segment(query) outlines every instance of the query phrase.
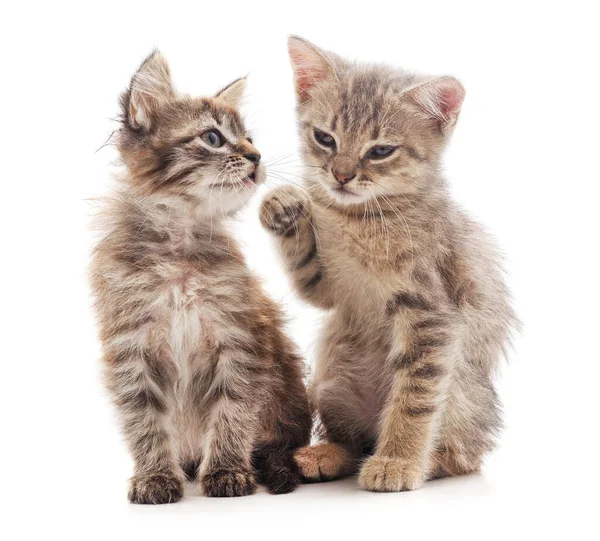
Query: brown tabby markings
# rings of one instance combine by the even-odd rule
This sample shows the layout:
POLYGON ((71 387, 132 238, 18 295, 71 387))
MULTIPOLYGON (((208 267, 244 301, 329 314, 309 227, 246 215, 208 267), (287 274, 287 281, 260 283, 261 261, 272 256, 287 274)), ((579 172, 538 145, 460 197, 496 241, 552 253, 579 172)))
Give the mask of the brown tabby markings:
POLYGON ((310 480, 341 475, 352 473, 345 465, 348 453, 355 461, 374 451, 361 467, 359 479, 361 487, 378 492, 416 489, 428 478, 478 471, 484 455, 492 450, 501 425, 499 403, 492 380, 516 324, 499 261, 489 237, 452 202, 440 173, 439 161, 459 113, 465 90, 453 77, 430 79, 381 66, 352 64, 301 39, 290 38, 290 50, 298 98, 298 117, 306 165, 305 190, 283 185, 266 197, 261 212, 261 223, 276 235, 285 264, 300 297, 330 312, 323 330, 311 394, 322 421, 328 448, 325 454, 321 446, 307 447, 295 453, 302 474, 310 480))
POLYGON ((234 239, 227 231, 222 218, 234 214, 248 199, 264 176, 258 152, 248 139, 236 107, 243 90, 243 80, 232 83, 213 98, 191 98, 174 92, 166 60, 156 52, 143 63, 122 99, 123 121, 118 140, 119 150, 127 169, 117 193, 107 200, 101 222, 103 237, 94 252, 91 273, 103 349, 106 383, 118 411, 135 467, 129 493, 131 502, 153 504, 175 502, 183 496, 183 480, 199 477, 203 492, 209 496, 239 496, 254 493, 257 480, 274 493, 290 492, 300 481, 291 453, 309 441, 311 417, 302 378, 302 360, 284 332, 281 313, 248 269, 234 239), (214 149, 199 136, 217 128, 227 143, 214 149))

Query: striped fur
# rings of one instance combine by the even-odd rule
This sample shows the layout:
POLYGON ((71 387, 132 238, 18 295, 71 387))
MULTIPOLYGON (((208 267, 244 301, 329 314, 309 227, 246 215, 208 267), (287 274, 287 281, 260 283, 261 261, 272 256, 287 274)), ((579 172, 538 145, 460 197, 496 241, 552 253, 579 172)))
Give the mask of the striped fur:
POLYGON ((244 258, 223 222, 246 202, 265 175, 235 107, 241 93, 239 80, 213 98, 190 98, 174 92, 166 61, 156 52, 142 65, 122 99, 123 121, 118 137, 119 149, 127 170, 116 193, 106 200, 99 224, 103 235, 93 254, 91 277, 103 348, 106 383, 118 411, 135 467, 129 494, 131 502, 156 504, 176 501, 182 497, 184 477, 199 478, 204 493, 209 496, 238 496, 253 493, 257 479, 275 493, 291 491, 299 481, 291 455, 294 449, 309 442, 311 418, 302 377, 302 359, 283 330, 282 314, 247 268, 244 258), (216 150, 203 143, 200 135, 208 129, 217 129, 228 142, 216 150))
POLYGON ((290 38, 290 50, 298 100, 298 117, 306 169, 303 189, 287 184, 268 194, 261 209, 262 224, 276 235, 284 263, 300 297, 330 312, 321 337, 316 369, 310 391, 324 427, 326 443, 297 452, 297 463, 308 480, 333 478, 360 470, 359 482, 363 488, 376 491, 414 490, 429 478, 477 471, 485 454, 492 450, 501 424, 499 401, 492 380, 516 323, 497 254, 487 234, 455 205, 439 172, 442 153, 459 113, 465 91, 457 80, 448 77, 429 79, 382 66, 352 64, 301 39, 290 38), (382 158, 374 154, 377 149, 387 155, 382 158))

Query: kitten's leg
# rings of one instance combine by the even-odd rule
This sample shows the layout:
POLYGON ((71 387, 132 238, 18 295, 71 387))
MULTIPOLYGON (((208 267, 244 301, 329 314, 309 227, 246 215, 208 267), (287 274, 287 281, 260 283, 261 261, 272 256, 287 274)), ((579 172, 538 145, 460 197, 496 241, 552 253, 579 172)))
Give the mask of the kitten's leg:
POLYGON ((257 447, 253 454, 253 460, 258 482, 266 487, 270 494, 283 494, 291 492, 301 483, 301 478, 296 465, 293 459, 293 450, 288 446, 280 442, 275 441, 262 444, 257 447))
POLYGON ((183 474, 176 460, 169 413, 172 407, 171 394, 173 375, 168 364, 159 352, 144 348, 121 345, 118 350, 109 352, 106 356, 107 365, 105 373, 107 385, 122 421, 125 437, 135 464, 135 474, 130 483, 129 499, 132 503, 149 504, 174 503, 183 497, 183 474))
POLYGON ((318 413, 324 438, 323 442, 300 449, 295 454, 294 458, 305 481, 310 482, 321 482, 335 479, 356 473, 369 441, 374 441, 374 434, 370 437, 368 433, 371 424, 369 413, 365 413, 365 399, 357 393, 362 383, 351 367, 355 365, 357 352, 355 343, 348 339, 349 333, 345 320, 337 314, 333 312, 324 326, 325 334, 321 339, 314 378, 310 387, 311 399, 318 413))
POLYGON ((269 406, 262 416, 264 428, 261 435, 266 440, 260 442, 254 450, 253 461, 259 482, 267 487, 268 491, 273 494, 281 494, 291 492, 302 481, 293 457, 294 451, 310 442, 312 419, 307 393, 302 377, 302 359, 294 351, 296 347, 285 337, 280 337, 277 346, 276 362, 281 376, 281 384, 272 386, 269 406))
POLYGON ((431 458, 439 432, 439 421, 447 392, 450 375, 457 357, 457 342, 454 336, 451 320, 446 314, 436 313, 426 301, 417 296, 403 296, 405 302, 396 307, 400 311, 395 315, 394 340, 389 360, 395 370, 391 391, 382 415, 382 421, 375 454, 366 461, 360 470, 359 481, 362 488, 374 491, 399 491, 416 489, 427 479, 431 466, 431 458))
POLYGON ((356 396, 350 388, 349 382, 343 378, 335 378, 327 381, 322 381, 315 387, 319 390, 313 393, 315 401, 323 427, 326 441, 300 449, 294 454, 294 458, 305 481, 310 482, 324 482, 355 474, 358 470, 362 458, 369 448, 371 439, 360 428, 361 408, 363 401, 361 397, 356 396))
POLYGON ((349 381, 343 377, 335 377, 331 379, 313 382, 312 394, 321 422, 324 441, 298 450, 293 456, 304 480, 310 483, 328 481, 355 474, 368 445, 369 437, 359 428, 362 424, 360 420, 363 400, 353 392, 349 381))
POLYGON ((222 346, 216 364, 214 377, 206 398, 211 405, 199 474, 202 488, 205 495, 211 497, 226 497, 250 495, 256 491, 256 483, 252 472, 251 455, 257 427, 257 417, 258 397, 251 390, 260 386, 257 382, 263 375, 261 369, 255 365, 260 362, 247 351, 238 348, 222 346))
POLYGON ((319 255, 318 246, 318 240, 313 229, 310 200, 304 191, 294 186, 286 185, 274 190, 268 194, 262 204, 260 212, 260 219, 263 226, 277 236, 279 246, 286 268, 292 279, 292 283, 300 296, 318 307, 327 309, 333 307, 333 300, 323 264, 319 255))
POLYGON ((431 477, 441 473, 447 476, 463 475, 479 471, 482 463, 483 457, 495 448, 497 437, 502 425, 499 400, 489 374, 484 372, 477 363, 463 362, 457 365, 440 423, 440 436, 436 444, 436 449, 432 457, 431 477))

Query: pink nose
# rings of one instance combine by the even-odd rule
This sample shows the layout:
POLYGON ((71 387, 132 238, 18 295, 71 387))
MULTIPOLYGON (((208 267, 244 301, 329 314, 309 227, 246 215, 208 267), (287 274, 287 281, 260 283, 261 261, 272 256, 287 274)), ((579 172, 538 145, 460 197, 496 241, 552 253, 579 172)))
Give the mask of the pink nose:
POLYGON ((334 171, 333 170, 333 174, 337 181, 342 185, 344 185, 351 181, 356 175, 356 173, 342 173, 334 171))

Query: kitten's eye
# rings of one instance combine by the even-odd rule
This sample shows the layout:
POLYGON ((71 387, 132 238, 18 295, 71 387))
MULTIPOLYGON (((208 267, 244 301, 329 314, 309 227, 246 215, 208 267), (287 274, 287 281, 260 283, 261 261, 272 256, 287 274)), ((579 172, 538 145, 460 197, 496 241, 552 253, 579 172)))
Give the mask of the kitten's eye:
POLYGON ((378 159, 382 159, 391 155, 391 154, 398 148, 390 145, 378 145, 371 148, 367 153, 367 158, 376 160, 378 159))
POLYGON ((246 140, 251 144, 253 144, 253 141, 251 137, 246 137, 246 140))
POLYGON ((314 131, 314 137, 317 142, 321 145, 330 148, 334 148, 336 145, 335 140, 333 136, 319 129, 315 128, 314 131))
POLYGON ((221 134, 215 130, 210 130, 205 132, 201 135, 201 139, 208 145, 214 148, 218 148, 224 145, 225 141, 221 134))

